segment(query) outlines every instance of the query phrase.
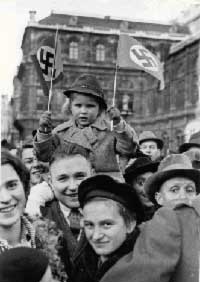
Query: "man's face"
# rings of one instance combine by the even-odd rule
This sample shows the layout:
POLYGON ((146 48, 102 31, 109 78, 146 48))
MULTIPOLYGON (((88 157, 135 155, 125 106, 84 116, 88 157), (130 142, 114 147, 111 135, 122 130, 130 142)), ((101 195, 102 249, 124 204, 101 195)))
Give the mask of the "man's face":
POLYGON ((13 167, 9 164, 6 164, 1 166, 1 174, 0 195, 0 227, 10 227, 19 221, 25 207, 26 200, 23 185, 18 175, 13 167))
POLYGON ((160 205, 165 206, 172 203, 176 204, 181 203, 185 201, 192 200, 196 197, 196 186, 193 180, 187 179, 189 178, 179 177, 174 177, 164 182, 161 186, 159 192, 157 192, 155 196, 156 200, 160 205))
POLYGON ((119 208, 115 202, 111 200, 103 201, 98 201, 94 199, 90 202, 86 203, 83 209, 83 223, 85 232, 87 239, 97 255, 99 255, 103 261, 111 254, 119 248, 127 238, 127 234, 133 231, 135 224, 135 222, 127 226, 123 218, 119 212, 119 208))
POLYGON ((36 157, 35 157, 33 152, 33 148, 24 148, 22 152, 22 160, 25 165, 30 172, 30 170, 33 165, 35 161, 36 163, 36 157))
POLYGON ((81 182, 92 175, 91 167, 89 163, 83 156, 79 155, 73 156, 66 156, 66 158, 59 159, 51 164, 50 169, 51 180, 54 191, 55 196, 61 203, 69 208, 74 208, 79 207, 78 196, 78 187, 81 182))
POLYGON ((151 171, 147 172, 146 172, 137 176, 135 180, 134 178, 132 185, 135 189, 144 205, 152 205, 152 204, 148 198, 144 189, 144 185, 148 178, 153 175, 153 172, 149 172, 151 171))
POLYGON ((154 141, 149 140, 151 141, 145 141, 141 143, 140 148, 140 149, 142 152, 150 157, 152 161, 156 160, 156 159, 161 156, 159 155, 161 154, 160 149, 158 149, 157 143, 154 141))

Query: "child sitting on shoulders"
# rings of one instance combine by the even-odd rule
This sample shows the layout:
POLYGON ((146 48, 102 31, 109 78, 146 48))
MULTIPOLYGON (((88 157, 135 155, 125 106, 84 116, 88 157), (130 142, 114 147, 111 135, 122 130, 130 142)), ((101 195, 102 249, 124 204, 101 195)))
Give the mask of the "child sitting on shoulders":
POLYGON ((117 155, 123 160, 128 159, 134 155, 137 145, 137 136, 133 128, 131 127, 121 118, 119 110, 114 107, 111 108, 106 112, 107 106, 104 98, 104 94, 99 83, 95 77, 91 75, 81 75, 64 93, 69 99, 69 106, 71 114, 72 115, 70 120, 59 125, 52 131, 51 112, 44 112, 40 118, 38 131, 34 141, 34 145, 37 156, 41 161, 49 161, 53 151, 59 146, 61 142, 72 142, 82 146, 90 151, 90 158, 96 173, 107 174, 122 180, 122 174, 119 167, 119 160, 117 159, 117 155), (105 113, 108 114, 109 119, 113 121, 113 132, 110 128, 110 123, 105 117, 105 113))

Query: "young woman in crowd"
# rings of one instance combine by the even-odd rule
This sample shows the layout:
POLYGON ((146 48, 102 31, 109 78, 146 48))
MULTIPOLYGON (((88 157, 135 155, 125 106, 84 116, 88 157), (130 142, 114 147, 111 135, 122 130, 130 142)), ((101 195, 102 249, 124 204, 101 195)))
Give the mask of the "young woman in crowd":
POLYGON ((74 268, 72 278, 72 282, 94 282, 99 281, 103 276, 121 257, 133 250, 134 245, 139 233, 137 226, 137 221, 143 213, 143 210, 141 202, 136 192, 128 184, 120 183, 106 175, 96 175, 85 180, 80 184, 78 192, 79 201, 83 211, 83 224, 86 240, 82 247, 80 247, 80 251, 74 260, 74 268))
POLYGON ((33 229, 31 224, 28 218, 23 214, 26 202, 27 197, 29 192, 29 182, 30 178, 28 170, 26 168, 20 160, 9 153, 5 151, 2 151, 1 156, 1 175, 0 198, 0 251, 1 253, 4 249, 8 249, 15 246, 22 245, 32 247, 36 247, 36 243, 33 229))
POLYGON ((63 281, 65 281, 66 274, 62 272, 64 268, 57 253, 58 243, 60 234, 55 228, 53 224, 49 221, 41 220, 36 220, 33 225, 24 211, 29 190, 29 172, 20 159, 12 155, 8 152, 2 150, 1 155, 1 172, 0 195, 0 254, 15 247, 26 247, 43 249, 49 256, 53 273, 55 277, 63 277, 63 281))

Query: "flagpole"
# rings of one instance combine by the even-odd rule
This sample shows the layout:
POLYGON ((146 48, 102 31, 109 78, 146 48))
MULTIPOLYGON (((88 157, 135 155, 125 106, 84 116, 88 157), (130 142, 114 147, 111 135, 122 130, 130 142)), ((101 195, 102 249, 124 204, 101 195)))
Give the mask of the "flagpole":
POLYGON ((49 92, 48 107, 48 111, 50 111, 50 106, 53 94, 52 90, 53 80, 53 76, 55 67, 56 55, 57 48, 58 34, 58 24, 57 26, 55 38, 55 51, 53 63, 51 75, 50 86, 49 92))
MULTIPOLYGON (((117 56, 115 68, 114 83, 113 97, 112 102, 112 107, 113 107, 115 106, 116 94, 117 78, 118 68, 118 55, 119 41, 118 41, 117 56)), ((111 120, 111 131, 113 131, 113 120, 111 120)), ((120 38, 120 34, 119 32, 119 36, 120 38)))
POLYGON ((116 92, 117 78, 118 68, 118 64, 116 63, 115 69, 114 84, 114 90, 112 102, 112 106, 114 107, 115 106, 116 92))
MULTIPOLYGON (((117 76, 118 66, 116 62, 115 70, 114 83, 113 97, 112 102, 112 107, 116 106, 115 105, 116 95, 116 90, 117 80, 117 76)), ((113 131, 113 120, 111 120, 111 131, 113 131)))

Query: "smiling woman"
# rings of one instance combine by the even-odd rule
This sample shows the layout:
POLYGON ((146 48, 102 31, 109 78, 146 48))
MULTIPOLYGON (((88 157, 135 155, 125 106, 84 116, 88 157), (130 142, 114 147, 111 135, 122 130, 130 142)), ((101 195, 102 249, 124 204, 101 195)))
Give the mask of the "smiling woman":
POLYGON ((26 202, 26 199, 29 192, 29 172, 23 164, 19 159, 9 154, 8 152, 2 151, 1 154, 1 173, 0 196, 0 251, 18 245, 27 245, 31 247, 35 247, 35 242, 32 229, 31 224, 27 218, 23 214, 26 202))
POLYGON ((24 212, 27 198, 29 191, 29 181, 30 179, 29 172, 21 160, 5 151, 1 151, 1 165, 0 200, 0 254, 15 247, 25 247, 43 249, 46 254, 48 254, 50 260, 50 264, 54 278, 59 279, 64 282, 66 281, 67 277, 57 252, 60 247, 60 240, 61 234, 54 226, 51 221, 37 218, 31 222, 24 212))

